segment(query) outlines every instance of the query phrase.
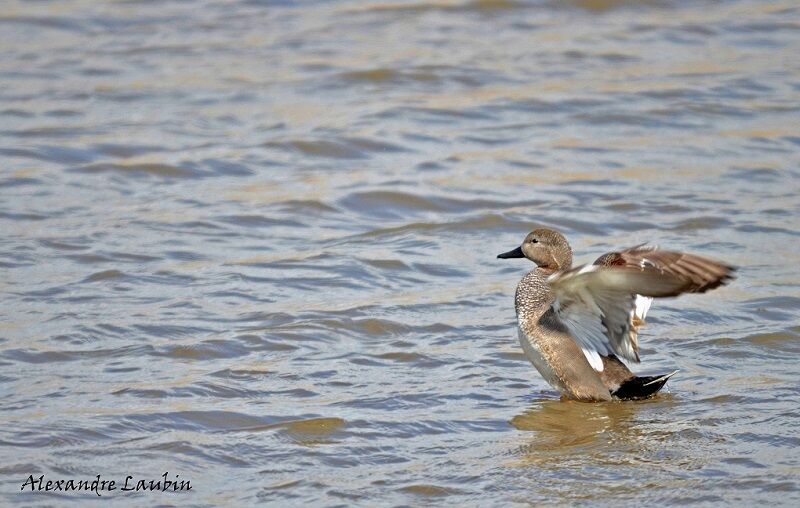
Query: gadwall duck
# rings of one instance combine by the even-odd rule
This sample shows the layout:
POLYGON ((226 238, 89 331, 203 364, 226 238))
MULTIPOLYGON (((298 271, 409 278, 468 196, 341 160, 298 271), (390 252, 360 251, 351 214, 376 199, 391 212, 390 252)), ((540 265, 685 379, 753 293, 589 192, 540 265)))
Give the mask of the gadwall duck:
POLYGON ((602 255, 593 264, 572 268, 572 250, 564 235, 550 229, 537 229, 528 234, 520 247, 497 256, 501 258, 527 258, 538 266, 522 278, 516 289, 515 302, 520 342, 527 357, 548 383, 560 391, 563 397, 584 401, 605 401, 615 399, 643 399, 655 395, 675 372, 666 375, 637 377, 619 358, 635 363, 640 361, 637 336, 653 298, 672 297, 685 293, 702 293, 720 286, 733 279, 734 267, 693 254, 668 251, 642 245, 602 255))

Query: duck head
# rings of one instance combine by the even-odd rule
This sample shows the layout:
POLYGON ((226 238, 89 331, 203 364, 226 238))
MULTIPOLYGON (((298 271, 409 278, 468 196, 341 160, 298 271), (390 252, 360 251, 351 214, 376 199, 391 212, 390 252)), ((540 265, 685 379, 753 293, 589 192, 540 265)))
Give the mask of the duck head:
POLYGON ((565 237, 560 233, 554 230, 543 228, 533 230, 527 235, 521 246, 511 251, 498 255, 497 258, 527 258, 543 269, 557 271, 570 269, 572 262, 572 251, 565 237))

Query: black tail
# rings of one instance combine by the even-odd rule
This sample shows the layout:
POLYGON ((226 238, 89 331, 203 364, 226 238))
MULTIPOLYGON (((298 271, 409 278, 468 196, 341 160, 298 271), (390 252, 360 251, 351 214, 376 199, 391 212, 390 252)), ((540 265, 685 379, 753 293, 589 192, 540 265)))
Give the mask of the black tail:
POLYGON ((678 372, 677 371, 661 376, 646 376, 633 378, 623 383, 616 391, 612 392, 613 397, 625 400, 635 400, 646 399, 653 396, 664 386, 668 379, 678 372))

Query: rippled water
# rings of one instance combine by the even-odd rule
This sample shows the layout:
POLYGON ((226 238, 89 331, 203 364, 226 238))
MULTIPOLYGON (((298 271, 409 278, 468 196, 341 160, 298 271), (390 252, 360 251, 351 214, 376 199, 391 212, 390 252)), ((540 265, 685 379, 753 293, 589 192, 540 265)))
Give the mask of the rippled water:
POLYGON ((191 492, 105 495, 124 504, 425 505, 497 506, 572 503, 627 505, 793 503, 799 500, 800 228, 800 10, 795 2, 461 1, 415 2, 101 2, 6 2, 0 18, 0 493, 5 503, 83 504, 95 494, 19 492, 29 474, 55 479, 157 478, 167 471, 192 481, 191 492), (649 241, 722 259, 740 267, 738 281, 710 294, 657 302, 643 338, 642 374, 681 369, 661 397, 638 403, 585 404, 562 402, 526 361, 517 342, 512 301, 515 286, 529 264, 495 259, 537 225, 557 227, 568 235, 581 262, 612 248, 649 241))

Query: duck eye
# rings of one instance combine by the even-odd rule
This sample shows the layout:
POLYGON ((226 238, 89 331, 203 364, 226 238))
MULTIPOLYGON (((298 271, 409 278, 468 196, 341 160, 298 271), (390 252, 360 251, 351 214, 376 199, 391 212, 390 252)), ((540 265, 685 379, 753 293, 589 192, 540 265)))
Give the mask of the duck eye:
POLYGON ((530 243, 538 243, 538 240, 536 238, 532 238, 530 241, 530 243))

